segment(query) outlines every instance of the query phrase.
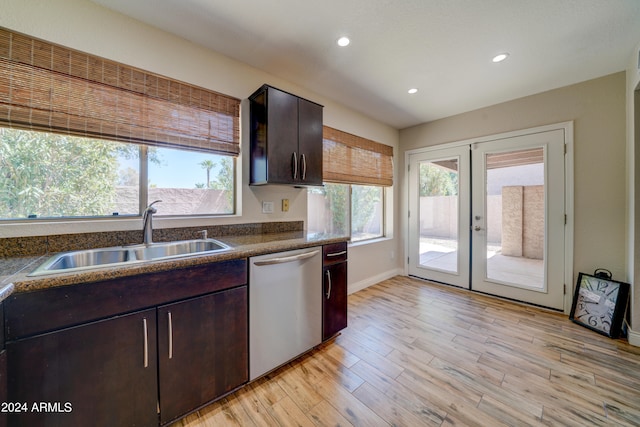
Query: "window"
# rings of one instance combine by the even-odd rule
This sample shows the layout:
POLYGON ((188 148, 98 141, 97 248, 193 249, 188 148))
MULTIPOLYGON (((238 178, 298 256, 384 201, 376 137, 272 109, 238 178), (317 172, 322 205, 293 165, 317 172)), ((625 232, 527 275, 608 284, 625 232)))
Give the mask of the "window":
POLYGON ((157 215, 189 215, 230 214, 234 212, 235 163, 233 157, 206 153, 164 148, 155 148, 149 156, 148 201, 160 200, 164 201, 157 205, 157 215))
POLYGON ((0 210, 0 219, 138 215, 150 201, 162 199, 157 212, 162 215, 222 214, 234 212, 234 194, 235 158, 239 153, 239 99, 25 35, 0 28, 0 197, 4 203, 0 210))
POLYGON ((327 233, 341 235, 350 235, 352 242, 374 239, 384 236, 384 188, 377 186, 338 184, 327 183, 323 188, 309 188, 308 193, 308 228, 311 233, 323 234, 327 233))
POLYGON ((326 185, 322 188, 309 188, 308 193, 308 220, 307 229, 313 233, 326 233, 350 236, 352 242, 374 239, 385 236, 384 221, 385 202, 384 197, 384 187, 393 186, 393 147, 325 126, 323 130, 323 177, 326 185))
POLYGON ((230 214, 234 211, 234 190, 235 163, 233 157, 207 153, 134 144, 40 132, 0 128, 0 215, 0 219, 123 216, 140 214, 140 207, 159 199, 164 201, 158 206, 158 215, 230 214), (140 182, 147 183, 147 191, 141 191, 140 182))

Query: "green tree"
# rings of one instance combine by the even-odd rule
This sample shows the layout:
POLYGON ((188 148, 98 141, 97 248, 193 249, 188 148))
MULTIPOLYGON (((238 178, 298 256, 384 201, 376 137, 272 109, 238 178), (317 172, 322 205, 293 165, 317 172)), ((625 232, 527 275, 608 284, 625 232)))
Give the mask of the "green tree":
POLYGON ((352 230, 351 235, 365 233, 365 229, 372 219, 377 205, 381 200, 381 187, 367 186, 354 185, 352 188, 351 200, 352 204, 352 230))
POLYGON ((206 188, 210 188, 211 183, 210 178, 210 173, 213 168, 215 168, 216 164, 214 161, 210 160, 204 160, 198 164, 204 169, 206 169, 206 188))
POLYGON ((118 166, 117 155, 122 145, 114 142, 10 129, 0 128, 0 217, 5 218, 76 216, 92 216, 109 214, 115 199, 115 188, 119 178, 117 172, 118 166))
POLYGON ((220 164, 217 175, 214 181, 208 185, 208 188, 224 191, 227 201, 227 211, 232 213, 233 209, 234 181, 234 170, 233 165, 234 159, 231 157, 222 157, 220 160, 220 164))
POLYGON ((421 197, 434 196, 441 196, 458 195, 458 176, 457 172, 431 163, 422 163, 420 166, 420 178, 419 193, 421 197))
POLYGON ((327 229, 333 233, 346 235, 348 232, 348 226, 349 222, 348 213, 349 190, 350 186, 342 184, 326 184, 323 189, 319 189, 316 191, 324 191, 326 207, 332 214, 331 216, 332 224, 328 225, 327 229))

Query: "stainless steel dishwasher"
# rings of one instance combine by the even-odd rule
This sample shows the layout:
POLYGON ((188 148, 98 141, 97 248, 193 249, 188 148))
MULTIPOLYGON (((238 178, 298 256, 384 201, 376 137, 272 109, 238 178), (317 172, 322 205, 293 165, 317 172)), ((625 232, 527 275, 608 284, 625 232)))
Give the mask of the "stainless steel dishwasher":
POLYGON ((322 247, 315 247, 305 249, 264 255, 250 258, 249 307, 249 378, 253 380, 282 365, 321 343, 322 329, 322 247))

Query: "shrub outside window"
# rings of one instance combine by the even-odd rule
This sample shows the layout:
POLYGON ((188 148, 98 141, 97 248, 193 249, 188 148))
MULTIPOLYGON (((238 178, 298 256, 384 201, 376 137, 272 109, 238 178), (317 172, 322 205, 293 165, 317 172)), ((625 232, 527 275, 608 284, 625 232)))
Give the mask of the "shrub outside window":
POLYGON ((323 234, 349 235, 352 242, 361 241, 384 237, 384 188, 377 186, 372 186, 326 183, 323 188, 309 188, 308 193, 308 229, 310 233, 323 234))
POLYGON ((142 145, 34 131, 0 128, 0 219, 99 217, 140 215, 140 207, 158 199, 164 200, 158 207, 158 215, 230 214, 234 212, 234 188, 235 164, 234 157, 201 152, 153 147, 142 145), (146 183, 148 191, 141 191, 140 182, 146 183))

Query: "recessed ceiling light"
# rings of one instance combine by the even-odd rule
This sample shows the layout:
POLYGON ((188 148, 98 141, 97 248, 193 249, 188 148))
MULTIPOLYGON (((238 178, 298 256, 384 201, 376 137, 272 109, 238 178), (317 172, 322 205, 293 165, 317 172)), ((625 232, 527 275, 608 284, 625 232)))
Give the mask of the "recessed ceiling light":
POLYGON ((348 37, 344 36, 342 37, 341 37, 337 40, 337 44, 342 47, 348 46, 350 44, 350 40, 348 37))
POLYGON ((410 94, 414 94, 418 92, 418 89, 416 88, 412 88, 408 90, 409 95, 410 94))
POLYGON ((492 60, 494 63, 496 63, 504 61, 510 55, 507 53, 503 53, 496 55, 492 60))

